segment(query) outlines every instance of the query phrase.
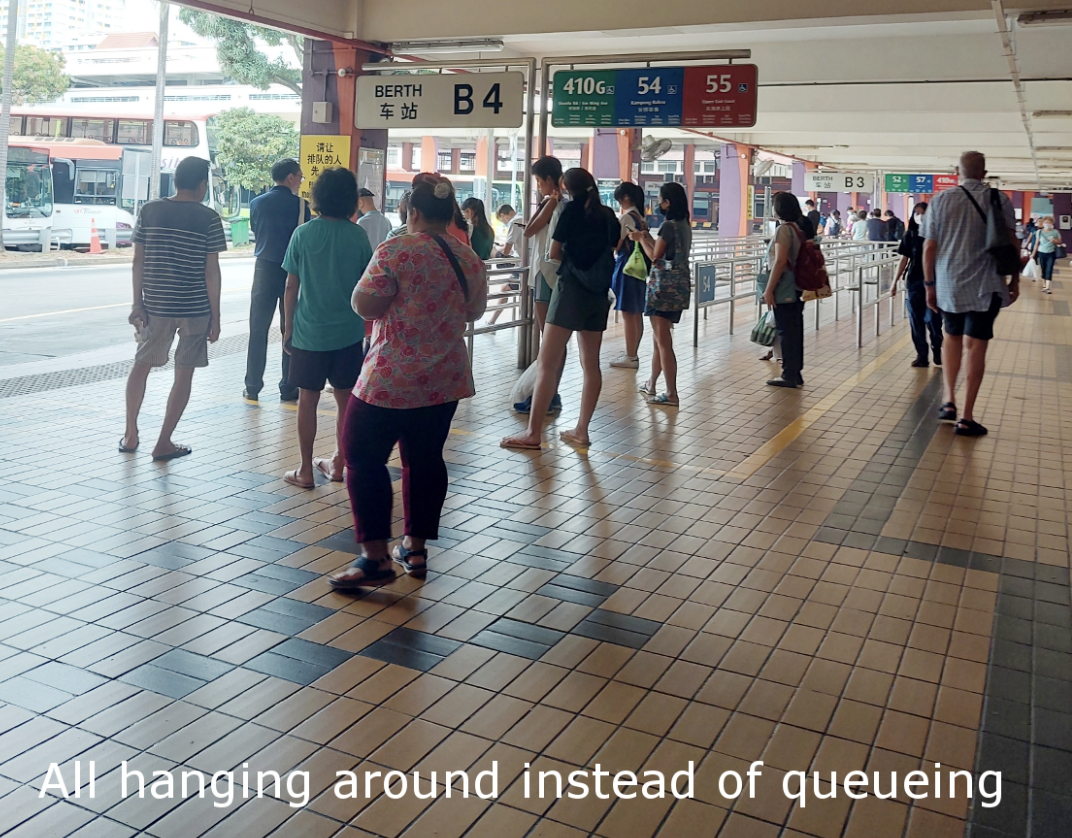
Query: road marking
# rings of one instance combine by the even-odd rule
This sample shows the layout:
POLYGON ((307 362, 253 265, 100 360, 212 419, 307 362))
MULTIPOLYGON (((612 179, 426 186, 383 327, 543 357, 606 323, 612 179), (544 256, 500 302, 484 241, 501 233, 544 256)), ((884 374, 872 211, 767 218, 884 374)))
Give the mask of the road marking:
MULTIPOLYGON (((121 303, 112 304, 39 313, 13 317, 0 319, 0 323, 12 322, 44 317, 54 316, 115 308, 129 307, 130 303, 125 302, 121 303)), ((221 294, 250 290, 243 286, 242 288, 236 288, 222 289, 221 294)))

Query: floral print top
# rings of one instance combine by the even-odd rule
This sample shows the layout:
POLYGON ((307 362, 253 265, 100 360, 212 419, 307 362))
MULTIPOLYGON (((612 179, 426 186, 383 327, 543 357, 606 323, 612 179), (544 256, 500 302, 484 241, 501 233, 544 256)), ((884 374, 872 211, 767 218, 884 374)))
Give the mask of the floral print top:
POLYGON ((455 271, 436 240, 424 232, 386 240, 377 250, 354 292, 355 309, 357 293, 395 298, 386 312, 373 323, 371 343, 353 394, 366 403, 385 408, 410 409, 450 403, 476 394, 464 336, 466 325, 482 316, 487 306, 487 282, 485 266, 473 250, 448 234, 441 237, 457 258, 468 283, 467 301, 455 271))

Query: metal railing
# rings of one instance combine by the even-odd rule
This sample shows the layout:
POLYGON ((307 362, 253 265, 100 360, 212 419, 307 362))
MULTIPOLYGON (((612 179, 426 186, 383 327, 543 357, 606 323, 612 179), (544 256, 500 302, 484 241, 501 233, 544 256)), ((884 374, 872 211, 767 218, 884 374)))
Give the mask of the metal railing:
POLYGON ((877 337, 880 333, 881 316, 880 305, 883 300, 889 300, 889 325, 893 326, 895 315, 894 296, 891 292, 896 269, 901 257, 895 251, 877 255, 873 261, 863 264, 856 268, 857 276, 854 289, 859 293, 859 300, 856 309, 856 344, 859 349, 863 344, 863 323, 866 309, 874 307, 874 333, 877 337), (874 299, 867 300, 867 293, 872 287, 876 293, 874 299))
POLYGON ((493 259, 486 262, 489 266, 512 262, 513 266, 491 267, 487 270, 488 294, 488 312, 517 309, 517 316, 505 322, 498 322, 481 325, 469 323, 464 334, 467 342, 469 356, 472 361, 474 337, 479 334, 485 334, 517 328, 521 329, 532 324, 531 295, 526 293, 528 268, 518 264, 516 260, 493 259), (494 291, 490 289, 509 284, 518 286, 507 291, 494 291))

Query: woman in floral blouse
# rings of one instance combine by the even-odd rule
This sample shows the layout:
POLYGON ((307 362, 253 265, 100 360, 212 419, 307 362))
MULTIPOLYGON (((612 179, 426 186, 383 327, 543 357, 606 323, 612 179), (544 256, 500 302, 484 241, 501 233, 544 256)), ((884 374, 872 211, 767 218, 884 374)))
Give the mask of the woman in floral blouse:
POLYGON ((338 590, 350 590, 394 579, 392 560, 414 575, 426 571, 426 540, 435 540, 449 481, 442 453, 458 401, 475 393, 464 337, 466 325, 482 316, 487 304, 487 282, 484 264, 472 250, 447 233, 455 205, 455 193, 449 179, 423 173, 415 177, 406 220, 410 235, 389 239, 379 247, 353 294, 353 308, 367 321, 374 322, 370 347, 347 411, 344 441, 348 486, 355 523, 355 536, 364 552, 348 569, 330 576, 329 583, 338 590), (389 552, 393 495, 387 463, 397 442, 401 459, 405 537, 389 552))

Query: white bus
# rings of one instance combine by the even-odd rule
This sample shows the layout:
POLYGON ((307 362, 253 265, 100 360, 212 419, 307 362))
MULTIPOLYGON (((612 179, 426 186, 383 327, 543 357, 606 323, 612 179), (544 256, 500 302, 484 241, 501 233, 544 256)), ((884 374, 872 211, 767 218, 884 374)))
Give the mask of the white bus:
POLYGON ((47 250, 53 222, 54 208, 53 178, 48 148, 33 143, 13 142, 9 144, 2 222, 4 247, 25 250, 47 250))

